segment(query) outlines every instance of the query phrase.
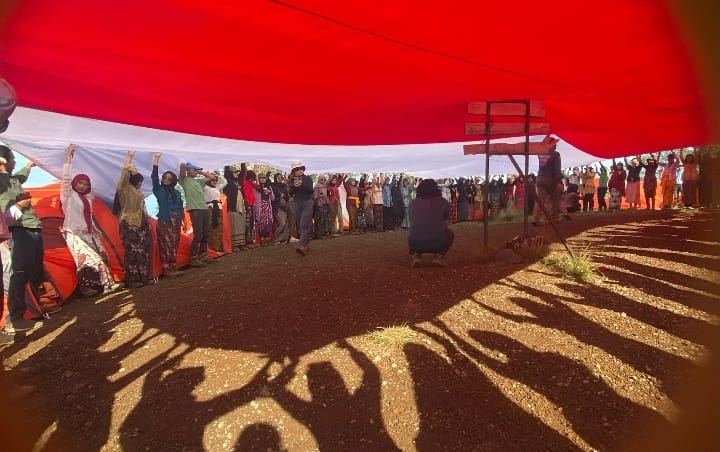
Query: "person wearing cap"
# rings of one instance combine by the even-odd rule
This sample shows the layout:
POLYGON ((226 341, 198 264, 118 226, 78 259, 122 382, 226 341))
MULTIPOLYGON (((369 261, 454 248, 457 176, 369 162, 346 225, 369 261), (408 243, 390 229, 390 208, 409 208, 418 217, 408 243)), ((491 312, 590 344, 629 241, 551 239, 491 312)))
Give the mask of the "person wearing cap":
POLYGON ((313 197, 313 183, 311 177, 305 174, 305 166, 299 161, 295 161, 291 163, 290 195, 294 197, 294 207, 295 219, 300 238, 299 245, 296 250, 299 254, 304 255, 308 253, 312 224, 313 208, 314 204, 313 197))
POLYGON ((11 236, 11 262, 12 274, 10 278, 8 292, 8 312, 5 322, 5 333, 12 333, 32 329, 41 324, 24 318, 23 316, 26 310, 25 289, 28 284, 35 297, 39 299, 39 289, 44 277, 44 249, 41 233, 42 225, 31 204, 30 195, 23 191, 22 185, 27 179, 31 169, 35 165, 32 161, 14 175, 15 161, 13 151, 8 147, 0 144, 0 212, 6 212, 6 220, 11 236))
POLYGON ((210 172, 203 171, 203 168, 190 162, 185 162, 180 165, 178 178, 185 194, 186 208, 188 210, 193 230, 193 238, 190 247, 190 267, 197 267, 205 265, 207 261, 208 233, 210 224, 207 206, 203 197, 203 187, 210 179, 214 177, 210 172), (197 178, 201 174, 204 178, 197 178))
POLYGON ((64 218, 62 231, 66 242, 75 262, 80 293, 85 297, 97 295, 101 290, 104 294, 115 291, 125 286, 115 282, 108 261, 107 253, 101 241, 101 234, 93 222, 93 209, 92 205, 94 197, 91 192, 91 179, 85 174, 77 174, 71 178, 72 162, 76 147, 71 143, 66 150, 66 155, 61 182, 60 197, 64 218))

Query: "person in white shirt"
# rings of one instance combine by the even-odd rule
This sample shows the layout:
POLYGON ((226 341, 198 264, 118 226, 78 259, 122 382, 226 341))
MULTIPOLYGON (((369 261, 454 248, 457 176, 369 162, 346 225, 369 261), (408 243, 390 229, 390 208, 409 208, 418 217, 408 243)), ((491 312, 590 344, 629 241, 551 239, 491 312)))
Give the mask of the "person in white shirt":
POLYGON ((66 150, 66 157, 63 169, 60 197, 64 216, 63 231, 66 242, 75 262, 80 293, 84 296, 94 296, 101 292, 106 293, 121 289, 125 284, 115 282, 108 261, 107 253, 101 241, 101 234, 93 221, 91 183, 89 176, 85 174, 77 174, 71 179, 72 160, 76 147, 71 143, 66 150))

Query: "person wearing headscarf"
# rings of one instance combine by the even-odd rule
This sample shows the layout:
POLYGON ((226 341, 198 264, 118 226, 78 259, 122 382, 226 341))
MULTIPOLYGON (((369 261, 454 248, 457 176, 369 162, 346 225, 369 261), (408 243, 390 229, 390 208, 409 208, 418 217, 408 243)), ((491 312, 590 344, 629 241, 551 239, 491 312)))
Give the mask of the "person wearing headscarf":
MULTIPOLYGON (((208 247, 213 250, 219 253, 224 253, 223 239, 224 235, 223 222, 223 207, 221 201, 221 191, 226 182, 217 173, 213 172, 206 180, 203 190, 203 198, 207 206, 209 222, 208 235, 208 247)), ((214 263, 214 260, 208 260, 207 263, 214 263)))
POLYGON ((320 175, 318 178, 313 190, 314 210, 314 234, 315 238, 325 238, 330 236, 330 224, 329 207, 330 203, 328 194, 327 179, 327 175, 320 175))
POLYGON ((65 161, 63 169, 60 193, 61 206, 64 214, 63 233, 68 247, 71 252, 75 264, 80 293, 84 296, 93 296, 101 292, 105 293, 114 291, 124 287, 124 284, 119 284, 114 281, 111 269, 108 264, 108 256, 101 240, 101 233, 93 221, 93 209, 92 205, 94 197, 91 191, 91 180, 87 174, 77 174, 71 179, 72 161, 76 148, 71 143, 67 148, 65 161))
POLYGON ((275 227, 273 234, 273 243, 281 243, 286 242, 290 239, 289 220, 289 199, 288 188, 282 173, 275 173, 271 188, 273 192, 274 198, 272 202, 273 216, 275 227))
POLYGON ((347 178, 345 174, 343 177, 343 183, 346 193, 346 207, 348 211, 349 233, 353 234, 358 232, 358 218, 360 206, 360 192, 357 179, 351 177, 347 178))
POLYGON ((662 186, 663 202, 662 209, 671 209, 673 204, 675 190, 677 181, 676 178, 676 173, 679 168, 679 164, 678 159, 674 152, 672 151, 668 153, 666 162, 658 162, 659 166, 663 167, 662 178, 662 186))
POLYGON ((260 173, 257 180, 252 181, 256 202, 254 208, 254 213, 256 221, 256 229, 261 241, 261 246, 269 245, 272 234, 273 222, 272 207, 272 203, 274 199, 274 194, 266 173, 260 173))
POLYGON ((416 192, 416 197, 412 202, 410 212, 412 217, 408 234, 408 245, 411 256, 410 267, 418 267, 422 261, 422 255, 426 253, 433 253, 433 265, 445 266, 444 258, 453 243, 454 233, 448 226, 451 220, 450 211, 450 204, 442 197, 441 192, 436 182, 431 179, 423 179, 418 186, 416 192))
POLYGON ((241 165, 224 166, 224 176, 227 183, 223 188, 223 192, 226 197, 227 209, 230 221, 230 237, 233 250, 236 251, 242 250, 245 245, 246 216, 244 199, 242 190, 241 165))
POLYGON ((245 235, 245 248, 250 249, 255 248, 257 235, 255 212, 255 205, 258 201, 255 196, 255 192, 254 185, 257 181, 257 174, 252 170, 248 170, 245 162, 241 163, 241 170, 239 178, 243 195, 245 206, 246 218, 245 235))
POLYGON ((171 171, 165 171, 160 179, 159 174, 159 160, 162 154, 158 152, 154 154, 153 166, 151 176, 153 192, 158 204, 158 211, 156 229, 157 242, 163 266, 163 274, 167 277, 181 276, 183 272, 177 269, 176 261, 182 223, 184 218, 184 206, 180 191, 176 188, 178 181, 177 175, 171 171))
POLYGON ((681 178, 682 182, 682 199, 683 205, 687 208, 694 208, 698 203, 698 198, 697 194, 699 177, 698 164, 694 154, 690 153, 686 155, 681 150, 681 158, 683 161, 683 169, 681 178))
POLYGON ((140 188, 145 179, 131 163, 136 151, 129 149, 116 188, 114 211, 118 216, 120 237, 124 250, 124 263, 125 281, 128 287, 137 288, 150 283, 154 281, 151 256, 152 240, 145 204, 145 197, 140 188))
POLYGON ((646 209, 651 210, 655 210, 655 200, 657 185, 657 171, 659 167, 658 161, 651 153, 645 162, 640 161, 640 166, 645 170, 643 180, 643 190, 645 197, 646 205, 646 209))

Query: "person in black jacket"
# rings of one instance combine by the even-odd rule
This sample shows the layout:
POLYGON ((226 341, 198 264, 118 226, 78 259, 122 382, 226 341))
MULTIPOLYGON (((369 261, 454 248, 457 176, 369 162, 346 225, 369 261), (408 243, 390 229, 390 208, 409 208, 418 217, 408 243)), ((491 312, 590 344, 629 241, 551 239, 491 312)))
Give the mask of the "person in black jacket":
POLYGON ((299 246, 296 250, 299 254, 304 255, 309 251, 309 243, 312 230, 312 222, 314 201, 313 200, 313 182, 310 176, 305 175, 305 167, 300 161, 294 161, 291 165, 291 175, 289 183, 289 192, 290 196, 294 196, 294 207, 295 219, 300 238, 299 246))

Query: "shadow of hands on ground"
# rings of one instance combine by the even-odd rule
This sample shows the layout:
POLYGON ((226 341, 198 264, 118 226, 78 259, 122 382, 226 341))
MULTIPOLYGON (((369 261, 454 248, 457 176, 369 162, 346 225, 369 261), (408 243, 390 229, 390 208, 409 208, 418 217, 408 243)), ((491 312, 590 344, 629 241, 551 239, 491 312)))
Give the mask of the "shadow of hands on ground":
POLYGON ((557 432, 507 398, 485 375, 477 365, 457 349, 447 338, 418 326, 417 331, 431 338, 443 347, 448 358, 443 357, 424 345, 413 343, 407 344, 403 347, 414 384, 416 402, 420 420, 419 432, 415 442, 418 451, 450 451, 467 450, 471 444, 475 450, 499 451, 518 450, 576 450, 576 446, 568 439, 557 432))

